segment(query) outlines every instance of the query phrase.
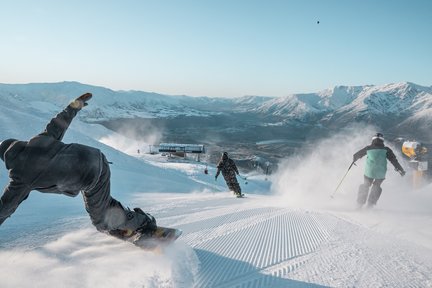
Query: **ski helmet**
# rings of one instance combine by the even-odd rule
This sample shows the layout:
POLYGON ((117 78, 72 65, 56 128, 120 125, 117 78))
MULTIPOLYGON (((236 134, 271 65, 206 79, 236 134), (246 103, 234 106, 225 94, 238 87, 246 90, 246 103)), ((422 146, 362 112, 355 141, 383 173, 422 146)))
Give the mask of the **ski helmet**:
POLYGON ((380 140, 384 142, 384 137, 382 133, 376 133, 372 138, 372 140, 376 140, 376 139, 380 140))

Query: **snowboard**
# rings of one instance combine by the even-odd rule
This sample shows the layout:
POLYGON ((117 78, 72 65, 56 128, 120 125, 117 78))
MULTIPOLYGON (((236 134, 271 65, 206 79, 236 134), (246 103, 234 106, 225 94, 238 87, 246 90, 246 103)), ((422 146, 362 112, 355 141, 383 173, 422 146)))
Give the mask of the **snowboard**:
POLYGON ((244 198, 245 196, 246 195, 242 193, 238 194, 236 192, 232 190, 230 190, 236 198, 244 198))
POLYGON ((155 251, 159 251, 173 242, 179 238, 182 234, 182 230, 174 228, 164 227, 159 226, 151 235, 148 234, 134 233, 131 235, 124 235, 123 232, 115 231, 110 231, 109 234, 115 237, 120 239, 131 243, 145 250, 155 251))

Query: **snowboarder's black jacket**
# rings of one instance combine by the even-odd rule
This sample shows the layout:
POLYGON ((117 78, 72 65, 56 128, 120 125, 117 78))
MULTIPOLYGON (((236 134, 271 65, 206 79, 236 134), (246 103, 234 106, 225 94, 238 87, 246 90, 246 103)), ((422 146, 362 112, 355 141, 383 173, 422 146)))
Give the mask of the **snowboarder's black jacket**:
POLYGON ((95 185, 99 177, 101 169, 102 153, 98 149, 76 143, 66 144, 61 141, 72 120, 80 109, 74 108, 69 105, 61 112, 52 119, 46 127, 45 131, 27 141, 16 141, 11 144, 4 154, 4 160, 6 167, 9 171, 10 182, 5 188, 0 203, 0 224, 13 213, 22 201, 26 199, 32 190, 48 193, 56 193, 71 196, 77 196, 79 192, 95 185))
POLYGON ((235 175, 236 174, 234 173, 239 174, 238 169, 234 161, 224 155, 223 159, 217 164, 217 168, 216 177, 220 174, 221 170, 224 176, 230 175, 231 174, 235 175))

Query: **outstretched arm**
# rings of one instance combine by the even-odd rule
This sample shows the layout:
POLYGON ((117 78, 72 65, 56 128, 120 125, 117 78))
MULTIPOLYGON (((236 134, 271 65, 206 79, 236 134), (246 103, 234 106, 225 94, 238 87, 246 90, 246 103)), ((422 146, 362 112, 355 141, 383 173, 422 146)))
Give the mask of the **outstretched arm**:
POLYGON ((359 159, 363 157, 367 154, 367 150, 369 146, 367 146, 357 152, 353 155, 353 162, 355 162, 359 159))
POLYGON ((62 140, 65 133, 71 123, 73 119, 76 115, 83 107, 87 105, 86 101, 90 100, 92 93, 87 93, 82 95, 69 104, 64 110, 51 119, 46 128, 40 135, 50 136, 58 140, 62 140))
POLYGON ((217 171, 215 175, 215 179, 216 178, 219 176, 220 172, 220 168, 218 166, 217 171))
POLYGON ((217 164, 216 168, 217 166, 217 171, 215 175, 216 180, 219 175, 223 164, 221 161, 217 164))
POLYGON ((405 171, 404 170, 398 161, 393 151, 388 147, 386 147, 387 151, 387 159, 392 163, 395 168, 402 176, 405 175, 405 171))
POLYGON ((31 190, 28 187, 28 186, 22 183, 17 183, 16 181, 12 180, 9 185, 5 187, 4 192, 0 200, 0 225, 12 214, 13 214, 22 201, 24 201, 28 196, 31 190))

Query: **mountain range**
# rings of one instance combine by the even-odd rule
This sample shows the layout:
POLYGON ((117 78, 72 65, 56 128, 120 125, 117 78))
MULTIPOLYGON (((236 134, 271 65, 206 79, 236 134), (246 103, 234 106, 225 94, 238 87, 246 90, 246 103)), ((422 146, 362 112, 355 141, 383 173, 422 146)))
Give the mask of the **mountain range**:
POLYGON ((4 105, 11 105, 24 109, 35 109, 43 102, 50 102, 53 111, 63 106, 75 97, 90 91, 94 96, 89 106, 80 113, 81 120, 92 123, 99 123, 113 130, 139 139, 168 142, 181 142, 204 143, 212 147, 214 151, 227 150, 246 158, 252 156, 276 159, 285 156, 306 143, 325 137, 330 133, 355 125, 371 125, 388 136, 414 138, 424 142, 432 142, 432 87, 421 86, 410 82, 405 82, 382 85, 338 86, 314 93, 293 94, 282 97, 248 96, 233 98, 194 97, 182 95, 168 95, 139 91, 116 91, 106 88, 74 82, 55 83, 9 84, 0 84, 0 98, 4 105))

